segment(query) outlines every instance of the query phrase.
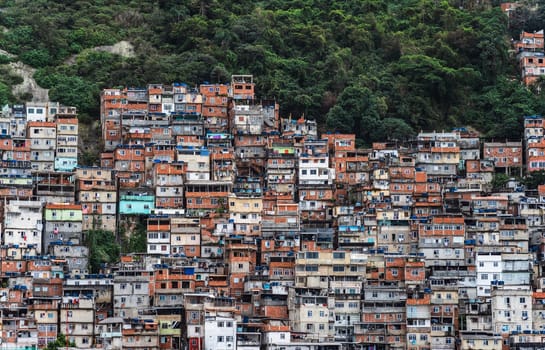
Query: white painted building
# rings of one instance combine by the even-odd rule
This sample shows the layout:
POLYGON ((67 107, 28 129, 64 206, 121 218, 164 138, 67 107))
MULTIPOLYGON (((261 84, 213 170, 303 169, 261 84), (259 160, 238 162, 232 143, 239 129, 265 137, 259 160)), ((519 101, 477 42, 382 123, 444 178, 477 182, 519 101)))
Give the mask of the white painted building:
POLYGON ((19 246, 20 248, 29 247, 35 247, 37 253, 41 255, 42 249, 42 203, 38 201, 20 200, 12 200, 4 208, 4 233, 3 242, 7 245, 19 246))
POLYGON ((491 282, 493 281, 497 282, 502 280, 502 258, 500 253, 487 253, 481 252, 476 255, 477 285, 477 297, 489 297, 491 292, 491 282))
POLYGON ((277 345, 284 344, 289 344, 291 340, 291 332, 288 330, 283 330, 281 326, 276 326, 280 330, 269 331, 264 331, 263 336, 262 342, 265 347, 277 345))
POLYGON ((327 156, 322 156, 302 155, 299 160, 299 166, 298 175, 300 184, 324 184, 331 185, 335 178, 335 170, 329 167, 329 160, 327 156))
POLYGON ((506 334, 515 331, 522 332, 532 330, 533 315, 532 314, 532 292, 529 286, 510 287, 502 286, 496 286, 492 289, 491 296, 492 324, 492 332, 499 334, 506 334))
POLYGON ((25 108, 26 106, 26 115, 28 121, 40 121, 38 122, 52 121, 55 116, 60 108, 60 104, 57 102, 27 102, 25 108))
POLYGON ((177 147, 177 161, 187 164, 186 177, 187 182, 191 183, 193 181, 210 181, 210 158, 209 151, 205 149, 177 147))
POLYGON ((237 337, 236 326, 236 321, 233 317, 217 316, 206 316, 204 324, 204 350, 232 350, 236 348, 237 337))

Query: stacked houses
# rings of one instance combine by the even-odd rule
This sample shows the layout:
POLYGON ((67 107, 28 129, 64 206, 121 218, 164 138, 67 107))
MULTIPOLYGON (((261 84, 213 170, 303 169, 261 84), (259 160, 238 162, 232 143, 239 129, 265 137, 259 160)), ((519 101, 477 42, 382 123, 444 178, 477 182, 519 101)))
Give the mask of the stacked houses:
POLYGON ((2 346, 12 349, 41 349, 62 333, 79 348, 128 349, 242 349, 246 350, 429 349, 539 349, 545 337, 544 280, 545 245, 543 239, 545 186, 530 191, 513 179, 521 174, 544 169, 543 151, 544 119, 540 116, 524 117, 524 140, 485 143, 475 131, 460 128, 447 132, 423 132, 408 143, 377 142, 367 149, 357 149, 355 135, 329 133, 318 135, 316 122, 302 118, 280 117, 278 102, 257 98, 252 75, 233 76, 230 84, 204 84, 196 88, 183 84, 154 84, 141 88, 104 89, 101 98, 102 153, 97 167, 77 166, 78 123, 75 109, 52 103, 31 103, 4 108, 0 117, 0 214, 1 220, 0 271, 0 310, 2 346), (102 265, 98 271, 89 271, 89 245, 97 229, 110 232, 115 239, 130 238, 137 226, 145 230, 145 251, 123 255, 116 264, 102 265), (491 187, 496 173, 513 177, 506 185, 491 187))

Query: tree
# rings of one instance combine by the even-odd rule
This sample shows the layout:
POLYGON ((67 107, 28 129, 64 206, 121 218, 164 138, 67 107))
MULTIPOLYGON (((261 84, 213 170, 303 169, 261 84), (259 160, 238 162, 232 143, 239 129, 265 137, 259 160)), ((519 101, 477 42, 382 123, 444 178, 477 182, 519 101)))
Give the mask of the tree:
POLYGON ((11 97, 11 92, 6 84, 0 82, 0 108, 9 102, 11 97))
POLYGON ((545 184, 545 171, 543 170, 538 170, 540 171, 535 171, 530 173, 523 178, 522 182, 526 187, 526 188, 531 190, 535 190, 537 189, 539 185, 541 185, 545 184))
POLYGON ((123 253, 143 253, 147 251, 147 232, 145 224, 140 220, 131 226, 129 235, 125 233, 129 230, 125 230, 123 226, 120 234, 122 242, 123 253))
POLYGON ((100 91, 94 83, 90 83, 79 77, 62 75, 58 75, 54 85, 50 88, 49 97, 53 100, 58 101, 65 105, 77 107, 80 113, 96 114, 98 111, 98 107, 96 102, 99 98, 100 91))
POLYGON ((498 79, 495 85, 489 86, 484 89, 482 94, 474 97, 472 102, 475 106, 475 110, 468 114, 468 121, 479 130, 488 130, 486 137, 514 139, 520 138, 522 134, 524 115, 532 115, 543 110, 540 101, 533 96, 531 91, 516 81, 503 77, 498 79))
POLYGON ((44 349, 47 350, 60 350, 66 348, 67 346, 74 347, 77 345, 73 342, 69 342, 65 335, 61 333, 59 333, 55 341, 51 342, 48 343, 46 348, 44 349))
POLYGON ((118 261, 120 256, 120 248, 115 239, 115 235, 113 232, 100 229, 93 229, 88 232, 86 238, 86 244, 89 249, 89 268, 93 273, 97 273, 101 268, 102 264, 109 263, 113 263, 118 261))
MULTIPOLYGON (((507 16, 499 10, 498 1, 470 1, 422 0, 400 1, 372 0, 299 0, 237 1, 197 0, 185 1, 161 0, 153 2, 140 0, 130 1, 112 0, 107 2, 26 0, 22 1, 4 1, 0 18, 0 48, 38 69, 35 76, 38 85, 50 89, 50 98, 79 108, 80 112, 92 116, 99 116, 99 89, 115 86, 145 86, 149 83, 185 82, 193 86, 204 81, 226 82, 231 74, 253 74, 256 78, 258 96, 278 99, 282 116, 304 114, 337 131, 357 133, 359 140, 369 143, 391 131, 397 132, 396 138, 404 138, 414 130, 439 130, 465 124, 496 137, 507 135, 520 136, 521 127, 515 127, 525 111, 545 112, 545 102, 535 94, 542 82, 526 93, 515 78, 518 68, 508 51, 508 38, 519 35, 520 31, 540 30, 545 16, 545 0, 522 2, 514 13, 508 28, 507 16), (111 45, 121 40, 132 42, 136 57, 126 58, 94 50, 95 46, 111 45), (520 86, 506 88, 508 79, 520 86), (78 55, 74 65, 72 57, 78 55)), ((1 71, 0 81, 10 89, 17 83, 1 71)))
POLYGON ((380 100, 371 90, 366 87, 357 86, 353 85, 345 88, 339 97, 337 103, 328 113, 326 119, 326 124, 330 129, 342 132, 351 133, 355 133, 357 137, 369 142, 373 141, 373 135, 380 124, 381 106, 380 100))
POLYGON ((23 62, 33 67, 44 67, 51 64, 51 58, 47 50, 41 49, 33 49, 22 53, 20 57, 23 62))
POLYGON ((402 141, 407 139, 414 135, 414 131, 404 120, 397 118, 384 118, 380 123, 376 132, 373 136, 374 140, 397 140, 402 141))
POLYGON ((510 178, 507 174, 501 173, 496 173, 493 178, 491 182, 493 192, 494 191, 498 191, 504 189, 506 184, 508 183, 510 178))

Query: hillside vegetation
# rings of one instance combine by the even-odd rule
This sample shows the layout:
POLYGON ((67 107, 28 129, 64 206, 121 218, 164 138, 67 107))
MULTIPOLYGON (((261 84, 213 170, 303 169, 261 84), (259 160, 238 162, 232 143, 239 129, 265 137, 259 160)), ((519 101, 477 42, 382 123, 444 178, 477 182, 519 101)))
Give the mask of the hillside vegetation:
MULTIPOLYGON (((304 116, 318 120, 324 129, 355 133, 364 143, 385 139, 403 139, 421 130, 439 130, 461 125, 471 125, 489 137, 512 138, 520 136, 522 115, 544 112, 545 102, 519 83, 514 59, 509 55, 509 39, 526 26, 537 26, 542 17, 542 7, 532 11, 521 8, 512 24, 496 2, 461 0, 293 0, 241 1, 195 0, 182 1, 104 0, 88 1, 0 0, 0 49, 16 56, 0 55, 0 63, 19 60, 37 69, 34 77, 39 85, 49 89, 50 98, 79 108, 85 118, 97 119, 100 88, 116 86, 142 86, 150 82, 228 82, 231 74, 253 74, 261 97, 274 97, 280 102, 282 115, 304 116), (115 44, 126 40, 134 46, 134 54, 122 56, 95 47, 115 44)), ((9 86, 20 83, 19 78, 3 65, 0 72, 0 103, 24 100, 30 96, 13 96, 9 86)))

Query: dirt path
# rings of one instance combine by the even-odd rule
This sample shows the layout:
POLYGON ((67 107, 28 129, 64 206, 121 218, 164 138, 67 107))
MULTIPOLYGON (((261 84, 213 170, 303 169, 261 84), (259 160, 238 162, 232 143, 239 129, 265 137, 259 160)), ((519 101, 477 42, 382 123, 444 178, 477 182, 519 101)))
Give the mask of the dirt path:
MULTIPOLYGON (((49 101, 48 90, 43 88, 38 85, 33 77, 36 70, 33 68, 19 61, 10 63, 9 64, 13 73, 23 78, 23 83, 12 86, 12 93, 16 96, 22 96, 27 95, 32 97, 31 101, 36 102, 45 102, 49 101)), ((121 41, 113 45, 96 47, 92 50, 107 52, 125 57, 134 57, 134 47, 129 41, 121 41)), ((74 64, 77 55, 75 55, 66 60, 65 64, 74 64)), ((4 50, 0 50, 0 55, 4 55, 12 58, 16 56, 4 50)))
POLYGON ((23 83, 12 86, 12 93, 16 96, 20 96, 28 94, 32 96, 31 101, 36 102, 45 102, 49 101, 48 90, 41 87, 37 84, 33 76, 35 69, 19 61, 17 62, 13 62, 9 64, 13 72, 23 78, 23 83))

